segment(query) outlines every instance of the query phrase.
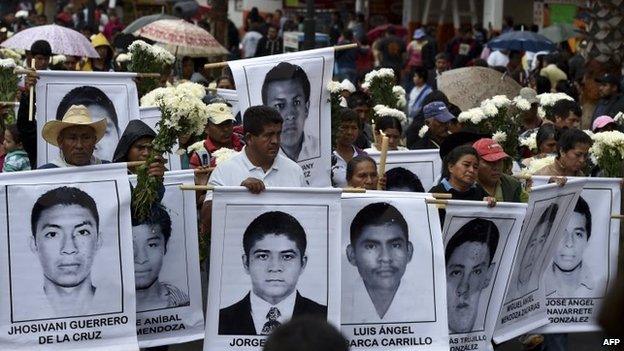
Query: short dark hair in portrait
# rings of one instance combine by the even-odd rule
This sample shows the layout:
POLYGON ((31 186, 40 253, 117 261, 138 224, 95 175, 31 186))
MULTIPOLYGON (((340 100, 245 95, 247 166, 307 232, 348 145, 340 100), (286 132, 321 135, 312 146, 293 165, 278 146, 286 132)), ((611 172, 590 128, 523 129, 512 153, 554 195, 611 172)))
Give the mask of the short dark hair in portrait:
POLYGON ((537 225, 538 226, 542 224, 547 222, 548 224, 548 231, 549 229, 549 232, 553 225, 558 211, 558 207, 559 207, 557 203, 552 203, 543 211, 539 218, 537 225))
POLYGON ((267 103, 267 96, 269 84, 276 81, 291 80, 296 80, 303 87, 305 102, 309 101, 310 95, 310 83, 306 73, 300 66, 291 64, 287 62, 280 62, 277 66, 273 67, 266 75, 261 89, 263 105, 267 103))
MULTIPOLYGON (((59 104, 56 115, 56 120, 61 120, 65 114, 72 105, 84 105, 87 107, 93 105, 100 105, 108 114, 108 116, 114 124, 117 131, 119 133, 118 117, 113 103, 107 95, 100 89, 92 86, 80 86, 69 91, 63 98, 59 104)), ((102 116, 92 116, 92 118, 97 119, 102 116)))
POLYGON ((249 258, 250 250, 257 241, 262 240, 268 234, 283 235, 295 243, 300 252, 300 256, 302 260, 305 255, 307 244, 306 234, 303 228, 296 218, 286 213, 279 211, 266 212, 257 217, 249 224, 244 233, 243 238, 243 247, 245 255, 249 258))
POLYGON ((358 164, 362 163, 363 162, 369 162, 375 167, 376 167, 376 163, 374 159, 367 155, 360 155, 353 157, 347 164, 346 173, 346 177, 347 181, 350 181, 353 177, 353 175, 358 164))
POLYGON ((397 167, 387 171, 385 174, 386 176, 386 190, 391 191, 398 188, 403 189, 407 189, 411 192, 425 192, 424 188, 419 178, 412 172, 402 167, 397 167))
POLYGON ((350 226, 350 239, 351 245, 355 245, 362 233, 363 229, 367 226, 393 224, 398 225, 404 235, 406 241, 409 241, 409 231, 407 223, 398 209, 389 203, 381 202, 370 204, 361 209, 354 218, 350 226))
POLYGON ((340 332, 340 331, 323 319, 312 316, 295 317, 278 328, 269 336, 262 351, 346 351, 349 349, 347 340, 340 332))
POLYGON ((557 148, 559 153, 564 152, 564 153, 575 148, 577 144, 584 144, 591 145, 593 141, 592 141, 591 137, 584 132, 576 128, 572 128, 565 131, 561 134, 557 142, 557 148))
POLYGON ((591 235, 592 221, 592 217, 590 209, 588 204, 583 198, 579 196, 578 200, 574 208, 574 212, 578 213, 584 216, 585 220, 585 228, 587 235, 587 239, 588 241, 591 235))
POLYGON ((32 209, 31 218, 31 229, 33 237, 35 237, 37 224, 41 216, 42 212, 57 205, 65 205, 63 206, 77 205, 87 209, 92 215, 96 221, 95 226, 99 231, 99 216, 96 203, 90 195, 83 191, 77 188, 64 186, 50 190, 45 193, 37 199, 32 209))
POLYGON ((278 111, 274 108, 261 105, 248 107, 243 116, 243 125, 244 133, 249 133, 255 136, 262 134, 264 126, 272 124, 283 124, 283 119, 278 111))
POLYGON ((445 260, 448 261, 455 250, 463 244, 469 242, 483 243, 488 245, 489 251, 489 264, 493 263, 492 262, 497 248, 500 235, 497 227, 494 222, 481 218, 475 218, 464 224, 453 236, 446 245, 445 254, 445 260))
POLYGON ((133 227, 145 224, 148 225, 158 225, 160 228, 164 238, 165 242, 165 254, 166 252, 167 245, 171 236, 172 230, 172 222, 169 214, 165 208, 160 204, 155 204, 151 207, 149 215, 143 219, 138 219, 135 215, 132 216, 132 225, 133 227))

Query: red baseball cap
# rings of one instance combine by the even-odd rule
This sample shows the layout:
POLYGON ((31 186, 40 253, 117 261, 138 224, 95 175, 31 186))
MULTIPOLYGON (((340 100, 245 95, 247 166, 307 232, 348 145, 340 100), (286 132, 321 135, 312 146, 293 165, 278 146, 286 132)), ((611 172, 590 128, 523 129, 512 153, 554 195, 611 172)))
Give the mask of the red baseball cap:
POLYGON ((482 138, 477 141, 473 144, 473 148, 475 148, 480 157, 486 161, 491 162, 495 162, 502 159, 509 157, 509 155, 505 153, 503 149, 497 142, 492 139, 488 138, 482 138))

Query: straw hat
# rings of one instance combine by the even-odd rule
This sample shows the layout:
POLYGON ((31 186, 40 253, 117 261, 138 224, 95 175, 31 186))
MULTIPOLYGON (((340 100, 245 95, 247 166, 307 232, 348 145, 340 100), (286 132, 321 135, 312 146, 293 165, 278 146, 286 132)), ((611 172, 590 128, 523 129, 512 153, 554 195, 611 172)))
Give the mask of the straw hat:
POLYGON ((55 120, 46 122, 42 131, 43 138, 49 143, 55 146, 59 146, 57 140, 60 133, 65 128, 84 125, 92 127, 95 131, 96 135, 96 143, 104 136, 107 126, 106 118, 103 118, 98 121, 94 122, 87 108, 83 105, 72 105, 64 115, 61 121, 55 120))

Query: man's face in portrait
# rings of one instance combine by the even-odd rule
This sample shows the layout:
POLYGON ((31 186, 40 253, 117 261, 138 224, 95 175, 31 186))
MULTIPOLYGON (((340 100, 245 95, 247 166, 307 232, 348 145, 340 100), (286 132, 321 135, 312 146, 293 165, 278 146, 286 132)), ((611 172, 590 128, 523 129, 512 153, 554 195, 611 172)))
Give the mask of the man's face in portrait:
POLYGON ((360 236, 354 246, 350 244, 347 248, 347 256, 350 263, 357 267, 359 273, 368 289, 391 290, 397 289, 400 283, 402 277, 405 272, 406 266, 411 260, 413 252, 413 247, 411 242, 407 241, 406 236, 399 225, 391 223, 388 224, 364 226, 360 236))
POLYGON ((537 261, 540 256, 550 233, 550 226, 547 219, 546 221, 539 223, 532 233, 527 244, 527 246, 521 261, 521 266, 518 280, 519 278, 520 283, 525 284, 529 282, 533 273, 534 266, 539 263, 537 261))
POLYGON ((289 149, 296 148, 302 140, 303 136, 305 121, 308 115, 309 107, 309 103, 306 99, 303 86, 295 79, 289 80, 280 80, 269 83, 267 87, 267 106, 273 107, 277 109, 283 119, 281 143, 283 147, 289 149))
POLYGON ((101 245, 101 241, 97 226, 96 220, 89 210, 79 205, 56 205, 42 212, 36 224, 36 235, 31 241, 31 249, 38 257, 43 269, 44 276, 56 285, 64 287, 74 287, 80 284, 90 276, 94 256, 101 245))
POLYGON ((449 330, 453 333, 463 333, 471 331, 474 325, 477 315, 479 300, 482 290, 488 286, 493 269, 489 262, 490 254, 487 243, 481 242, 465 242, 454 250, 446 263, 447 283, 447 302, 449 330))
POLYGON ((249 255, 243 255, 243 264, 246 271, 250 276, 252 284, 253 292, 262 299, 272 304, 278 303, 295 291, 298 280, 300 276, 303 272, 307 262, 307 257, 302 255, 295 242, 284 235, 276 234, 268 234, 261 239, 255 242, 250 249, 249 255))
POLYGON ((151 286, 154 282, 158 280, 166 250, 165 238, 159 225, 142 224, 132 228, 133 238, 134 259, 135 281, 136 289, 145 289, 151 286))
POLYGON ((119 140, 119 135, 115 123, 105 108, 96 104, 88 105, 88 109, 90 114, 94 120, 99 120, 106 117, 107 125, 105 134, 95 147, 94 155, 101 159, 108 160, 112 159, 113 154, 119 140))
POLYGON ((572 271, 578 268, 582 262, 583 254, 588 244, 588 238, 586 228, 586 220, 584 216, 577 212, 573 212, 565 228, 562 241, 559 243, 557 251, 554 258, 555 265, 561 270, 567 272, 572 271))

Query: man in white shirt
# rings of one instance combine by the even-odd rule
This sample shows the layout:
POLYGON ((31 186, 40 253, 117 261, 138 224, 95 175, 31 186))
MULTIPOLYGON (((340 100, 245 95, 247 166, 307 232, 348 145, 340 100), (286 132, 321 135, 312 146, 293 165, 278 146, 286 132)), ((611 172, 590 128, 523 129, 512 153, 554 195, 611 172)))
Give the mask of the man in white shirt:
MULTIPOLYGON (((252 193, 257 194, 263 191, 266 186, 277 187, 306 187, 302 169, 299 165, 285 156, 279 153, 283 119, 276 109, 265 106, 252 106, 245 111, 243 121, 246 145, 240 153, 223 163, 218 165, 209 178, 208 184, 215 186, 244 186, 252 193)), ((211 196, 207 196, 201 211, 202 233, 208 232, 210 228, 212 201, 211 196)))

